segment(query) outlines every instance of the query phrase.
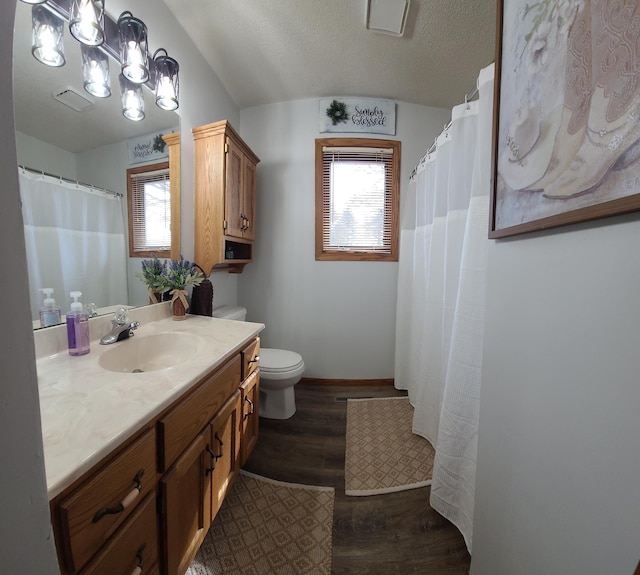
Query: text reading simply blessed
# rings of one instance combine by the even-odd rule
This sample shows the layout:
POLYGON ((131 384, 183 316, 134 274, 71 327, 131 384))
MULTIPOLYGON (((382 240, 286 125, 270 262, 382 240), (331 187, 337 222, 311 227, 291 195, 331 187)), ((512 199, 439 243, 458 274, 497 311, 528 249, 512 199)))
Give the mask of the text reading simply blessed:
POLYGON ((351 116, 352 123, 356 125, 369 126, 385 126, 387 119, 383 111, 378 108, 377 106, 372 109, 368 108, 363 109, 358 106, 355 106, 355 112, 351 116))

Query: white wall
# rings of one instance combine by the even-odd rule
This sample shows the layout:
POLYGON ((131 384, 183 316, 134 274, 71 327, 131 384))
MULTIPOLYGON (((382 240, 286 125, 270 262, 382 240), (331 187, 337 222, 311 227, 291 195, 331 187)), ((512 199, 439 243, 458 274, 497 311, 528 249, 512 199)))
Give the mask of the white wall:
POLYGON ((77 172, 77 163, 75 154, 49 144, 20 132, 15 132, 18 163, 25 166, 36 170, 40 170, 69 179, 79 179, 77 172))
POLYGON ((480 408, 476 499, 472 575, 632 575, 640 557, 640 418, 638 414, 640 403, 640 253, 637 246, 640 235, 640 220, 637 214, 490 244, 488 296, 483 377, 480 408))
MULTIPOLYGON (((51 531, 45 478, 34 348, 30 312, 24 238, 18 184, 16 147, 14 138, 6 137, 0 140, 0 174, 2 178, 2 208, 0 212, 0 245, 4 246, 3 253, 3 267, 4 273, 0 274, 0 292, 5 294, 3 313, 4 328, 0 341, 0 452, 2 456, 2 470, 0 476, 0 565, 3 573, 35 573, 46 575, 59 573, 51 531)), ((14 130, 11 68, 12 58, 13 23, 15 10, 15 2, 2 2, 0 6, 0 68, 3 72, 0 84, 0 132, 11 135, 14 130)))
MULTIPOLYGON (((393 378, 397 268, 396 262, 315 262, 315 138, 332 136, 318 132, 318 99, 280 103, 241 110, 241 135, 261 160, 257 170, 257 237, 254 249, 254 260, 239 277, 238 302, 248 308, 248 320, 265 322, 266 328, 262 335, 264 346, 288 349, 302 353, 306 368, 305 377, 332 378, 393 378)), ((398 102, 396 139, 402 140, 401 175, 401 191, 407 188, 410 172, 449 119, 450 111, 398 102)))

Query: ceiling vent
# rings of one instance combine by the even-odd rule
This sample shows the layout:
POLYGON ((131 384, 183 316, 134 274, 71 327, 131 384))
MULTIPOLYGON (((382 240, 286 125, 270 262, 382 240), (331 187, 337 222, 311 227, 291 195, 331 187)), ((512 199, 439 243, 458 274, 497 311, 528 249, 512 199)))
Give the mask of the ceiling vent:
POLYGON ((370 31, 388 34, 401 37, 404 33, 409 8, 410 0, 367 0, 366 23, 366 28, 370 31))
POLYGON ((52 94, 56 100, 78 112, 81 112, 94 106, 94 102, 86 97, 75 89, 69 86, 55 91, 52 94))

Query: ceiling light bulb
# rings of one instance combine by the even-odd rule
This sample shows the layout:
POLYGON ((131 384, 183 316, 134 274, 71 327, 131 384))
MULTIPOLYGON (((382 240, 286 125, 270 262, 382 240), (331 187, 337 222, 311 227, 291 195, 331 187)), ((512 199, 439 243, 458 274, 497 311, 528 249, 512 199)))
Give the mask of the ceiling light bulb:
POLYGON ((103 44, 105 36, 104 31, 104 0, 72 0, 69 13, 69 28, 72 35, 79 41, 84 44, 91 46, 97 46, 103 44))
POLYGON ((120 51, 120 56, 122 67, 121 72, 123 76, 132 82, 139 84, 147 82, 149 78, 147 35, 147 29, 145 24, 140 19, 134 18, 130 12, 123 12, 118 20, 120 51))
POLYGON ((83 44, 81 46, 84 86, 85 89, 88 93, 100 98, 105 98, 111 95, 108 55, 99 48, 87 46, 83 44))
POLYGON ((143 120, 145 116, 144 109, 144 101, 142 91, 142 87, 140 84, 136 84, 130 81, 121 74, 120 79, 121 101, 123 114, 128 120, 137 121, 143 120))
POLYGON ((179 91, 179 64, 175 59, 168 56, 166 50, 161 48, 155 52, 153 56, 154 70, 154 78, 156 86, 156 105, 162 109, 170 111, 176 110, 179 105, 178 95, 179 91), (158 54, 161 52, 165 54, 158 54))
POLYGON ((63 41, 64 24, 63 20, 51 12, 44 6, 38 5, 34 5, 32 9, 32 53, 34 57, 42 63, 54 67, 59 67, 65 64, 63 41))

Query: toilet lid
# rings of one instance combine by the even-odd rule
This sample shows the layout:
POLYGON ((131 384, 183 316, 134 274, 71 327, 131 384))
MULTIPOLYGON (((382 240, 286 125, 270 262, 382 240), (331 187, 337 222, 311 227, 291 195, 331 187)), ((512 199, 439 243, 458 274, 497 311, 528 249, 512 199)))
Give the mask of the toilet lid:
POLYGON ((273 372, 273 373, 277 372, 290 371, 299 367, 303 364, 302 358, 298 353, 286 350, 264 348, 260 348, 260 368, 262 371, 273 372))

